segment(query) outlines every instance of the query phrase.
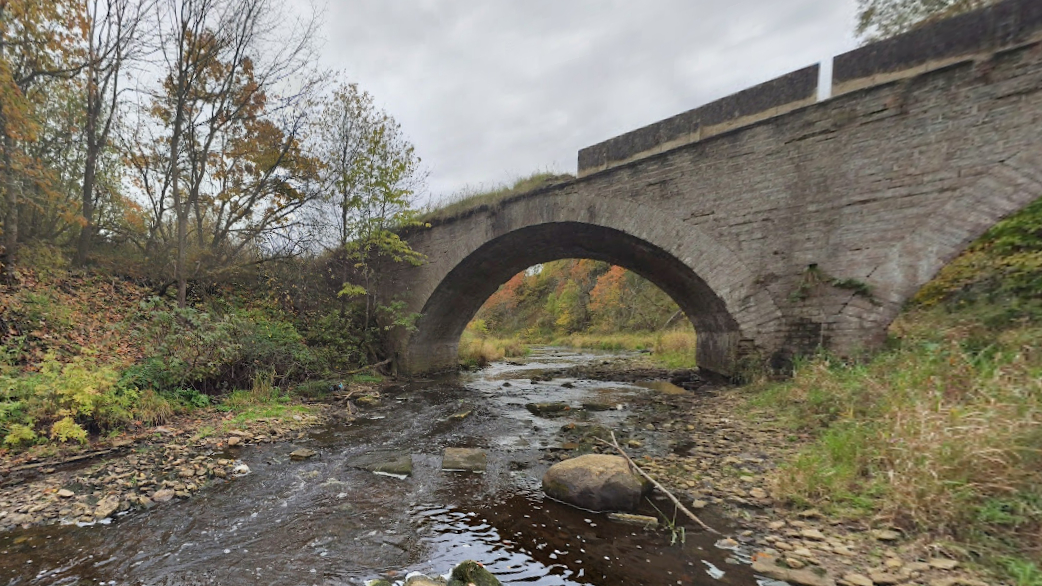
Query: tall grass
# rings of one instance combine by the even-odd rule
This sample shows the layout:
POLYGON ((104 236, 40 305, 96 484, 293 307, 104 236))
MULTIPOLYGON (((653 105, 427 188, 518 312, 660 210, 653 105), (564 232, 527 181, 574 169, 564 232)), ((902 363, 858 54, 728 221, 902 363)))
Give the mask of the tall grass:
POLYGON ((509 357, 522 357, 528 353, 528 349, 519 339, 513 338, 504 339, 484 336, 468 330, 462 335, 459 346, 459 356, 462 363, 469 366, 483 367, 492 362, 509 357))
POLYGON ((655 361, 669 368, 692 368, 696 366, 695 359, 696 333, 690 329, 678 329, 661 332, 608 333, 603 334, 591 333, 581 333, 553 339, 548 342, 555 346, 603 350, 650 351, 650 357, 655 361))
POLYGON ((986 564, 1031 576, 1031 560, 1042 559, 1042 364, 1042 327, 1027 325, 997 332, 972 319, 956 318, 937 310, 907 314, 895 330, 904 336, 894 347, 865 364, 850 364, 824 355, 798 364, 792 381, 762 389, 753 402, 784 414, 791 424, 818 437, 776 476, 776 486, 781 496, 797 503, 827 508, 850 515, 876 516, 891 524, 957 542, 986 564))

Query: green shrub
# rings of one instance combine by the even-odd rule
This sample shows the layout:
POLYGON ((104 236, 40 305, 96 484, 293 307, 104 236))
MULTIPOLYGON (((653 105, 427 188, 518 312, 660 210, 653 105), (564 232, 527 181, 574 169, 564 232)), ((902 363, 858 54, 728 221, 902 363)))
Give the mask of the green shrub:
POLYGON ((0 429, 6 428, 5 443, 19 444, 36 439, 28 437, 24 428, 50 429, 50 436, 63 441, 74 439, 81 441, 86 438, 86 430, 101 431, 114 429, 132 420, 131 410, 138 397, 136 388, 120 384, 120 375, 113 367, 99 364, 91 357, 80 356, 65 364, 59 363, 53 354, 44 359, 39 372, 22 375, 9 372, 0 376, 0 429))
POLYGON ((150 357, 126 370, 124 378, 126 383, 167 393, 176 393, 186 389, 194 389, 212 394, 221 393, 248 386, 259 372, 273 372, 278 381, 299 380, 309 375, 319 361, 293 324, 257 310, 230 309, 228 313, 220 315, 192 308, 168 308, 162 301, 154 299, 142 304, 144 326, 137 333, 150 357))
POLYGON ((34 443, 39 438, 31 425, 17 423, 13 423, 8 427, 4 437, 4 444, 8 446, 15 447, 34 443))

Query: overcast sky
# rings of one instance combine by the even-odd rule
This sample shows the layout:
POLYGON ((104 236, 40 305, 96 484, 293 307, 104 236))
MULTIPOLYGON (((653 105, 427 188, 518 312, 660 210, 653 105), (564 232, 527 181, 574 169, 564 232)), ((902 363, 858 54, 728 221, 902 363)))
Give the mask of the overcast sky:
POLYGON ((579 149, 854 48, 855 0, 318 0, 323 3, 321 62, 371 93, 382 107, 399 121, 430 172, 429 189, 435 201, 467 187, 493 186, 539 170, 574 173, 579 149))

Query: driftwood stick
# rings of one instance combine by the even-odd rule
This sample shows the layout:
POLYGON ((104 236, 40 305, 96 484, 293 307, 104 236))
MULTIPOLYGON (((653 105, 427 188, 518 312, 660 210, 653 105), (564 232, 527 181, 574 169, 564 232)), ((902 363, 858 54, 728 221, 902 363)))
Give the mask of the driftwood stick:
POLYGON ((50 466, 55 467, 90 459, 112 453, 116 449, 104 449, 102 450, 83 454, 68 458, 58 462, 46 461, 23 465, 10 468, 1 472, 0 473, 4 474, 29 470, 50 466))
POLYGON ((625 458, 631 467, 639 474, 646 479, 651 482, 653 486, 662 492, 673 502, 675 506, 701 527, 706 530, 714 534, 720 534, 718 531, 707 525, 681 503, 670 491, 640 468, 624 450, 620 446, 613 432, 610 432, 612 441, 608 442, 600 438, 596 438, 601 442, 614 448, 621 456, 625 458))
POLYGON ((386 359, 384 361, 357 369, 343 373, 345 375, 351 375, 356 374, 361 372, 375 369, 388 364, 393 360, 391 359, 386 359))

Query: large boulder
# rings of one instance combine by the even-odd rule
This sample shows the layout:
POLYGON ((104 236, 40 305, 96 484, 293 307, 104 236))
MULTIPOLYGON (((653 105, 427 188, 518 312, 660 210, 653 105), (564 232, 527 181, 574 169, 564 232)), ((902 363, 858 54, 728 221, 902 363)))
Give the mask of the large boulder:
POLYGON ((621 456, 591 454, 565 460, 554 465, 543 475, 542 484, 544 492, 551 497, 582 508, 595 511, 633 511, 638 507, 640 500, 650 489, 650 484, 629 468, 628 462, 621 456))

